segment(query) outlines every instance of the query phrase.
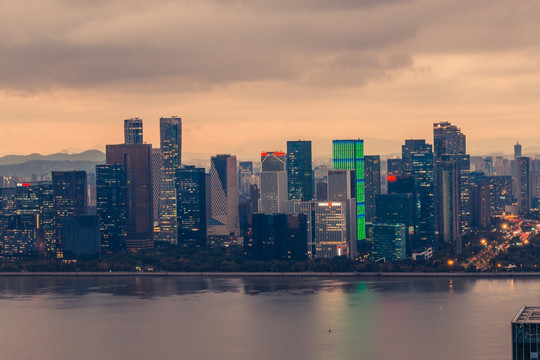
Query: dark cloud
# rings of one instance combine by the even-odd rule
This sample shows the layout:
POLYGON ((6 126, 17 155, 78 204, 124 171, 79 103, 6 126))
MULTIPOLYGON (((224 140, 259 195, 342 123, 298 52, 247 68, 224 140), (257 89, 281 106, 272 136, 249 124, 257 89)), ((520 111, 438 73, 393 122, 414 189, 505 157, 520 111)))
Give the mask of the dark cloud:
POLYGON ((241 82, 272 80, 291 81, 312 86, 357 86, 413 68, 415 54, 428 52, 491 51, 536 46, 538 3, 534 1, 520 0, 509 8, 508 3, 500 0, 406 1, 301 0, 297 1, 191 0, 179 1, 101 0, 71 1, 62 0, 28 1, 23 4, 0 0, 0 57, 0 90, 39 91, 53 87, 122 88, 131 90, 180 91, 196 87, 204 88, 241 82))

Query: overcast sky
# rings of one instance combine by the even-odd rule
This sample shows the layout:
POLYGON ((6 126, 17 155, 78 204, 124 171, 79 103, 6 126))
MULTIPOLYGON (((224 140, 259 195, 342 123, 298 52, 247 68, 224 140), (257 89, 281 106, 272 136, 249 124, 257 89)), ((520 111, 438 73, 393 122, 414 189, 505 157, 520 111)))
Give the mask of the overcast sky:
POLYGON ((104 144, 123 142, 123 119, 137 116, 143 118, 145 141, 158 145, 160 116, 180 115, 184 122, 184 153, 192 154, 230 153, 245 157, 263 150, 285 149, 286 140, 313 139, 315 155, 329 154, 331 138, 366 138, 366 153, 395 153, 404 138, 425 138, 432 142, 432 122, 449 121, 461 127, 472 151, 512 151, 511 144, 518 138, 527 147, 540 146, 540 0, 436 0, 187 0, 183 1, 139 0, 0 0, 0 154, 50 153, 66 149, 104 148, 104 144))

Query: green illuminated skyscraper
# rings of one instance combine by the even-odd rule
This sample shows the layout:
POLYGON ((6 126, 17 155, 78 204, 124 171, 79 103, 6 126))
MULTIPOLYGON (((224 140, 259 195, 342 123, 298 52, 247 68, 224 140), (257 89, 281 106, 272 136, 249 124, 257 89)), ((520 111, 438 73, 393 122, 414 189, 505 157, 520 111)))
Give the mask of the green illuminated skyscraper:
POLYGON ((355 170, 356 174, 356 192, 357 196, 356 201, 357 235, 357 241, 363 241, 366 239, 365 224, 365 193, 364 170, 364 147, 363 140, 358 139, 356 140, 333 140, 333 168, 336 170, 344 169, 355 170))

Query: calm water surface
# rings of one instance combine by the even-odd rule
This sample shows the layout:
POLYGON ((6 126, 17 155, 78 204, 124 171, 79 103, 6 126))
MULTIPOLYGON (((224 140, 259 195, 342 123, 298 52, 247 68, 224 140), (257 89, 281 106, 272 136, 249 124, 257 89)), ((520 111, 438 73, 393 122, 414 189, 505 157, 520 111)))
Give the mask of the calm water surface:
POLYGON ((302 278, 191 278, 127 277, 66 278, 55 277, 0 277, 0 359, 283 359, 510 359, 510 322, 521 305, 540 305, 540 279, 398 279, 376 280, 302 278))

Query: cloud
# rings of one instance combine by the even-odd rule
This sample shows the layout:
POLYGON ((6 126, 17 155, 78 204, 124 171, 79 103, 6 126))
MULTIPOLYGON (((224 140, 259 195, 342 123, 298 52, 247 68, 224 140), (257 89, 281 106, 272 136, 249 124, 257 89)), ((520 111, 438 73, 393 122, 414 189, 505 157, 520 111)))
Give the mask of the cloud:
POLYGON ((206 89, 238 83, 275 80, 316 87, 362 86, 372 81, 388 78, 407 70, 414 70, 417 54, 504 51, 537 47, 539 3, 532 0, 520 0, 509 7, 505 0, 451 0, 434 2, 429 0, 356 1, 350 0, 325 1, 321 0, 273 1, 219 0, 152 1, 132 0, 93 0, 79 1, 55 0, 14 2, 7 0, 0 0, 0 50, 2 61, 0 69, 0 89, 10 91, 42 91, 52 88, 104 88, 125 91, 178 92, 195 89, 206 89))

